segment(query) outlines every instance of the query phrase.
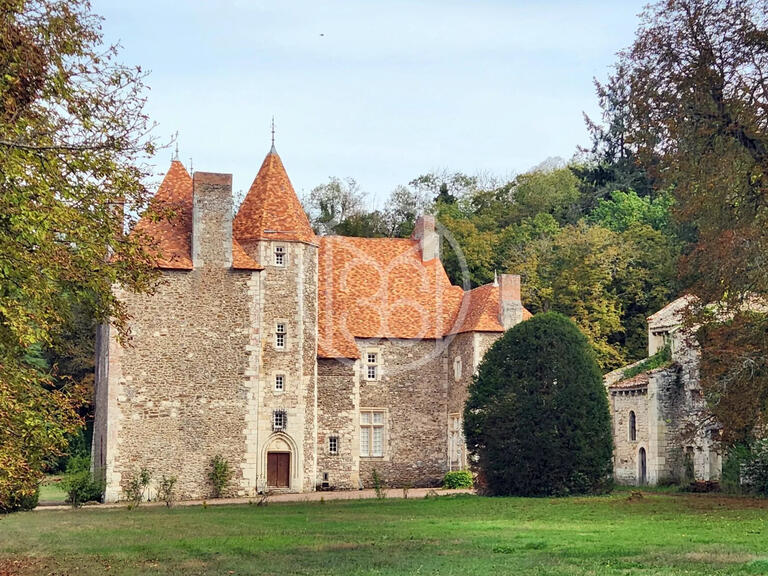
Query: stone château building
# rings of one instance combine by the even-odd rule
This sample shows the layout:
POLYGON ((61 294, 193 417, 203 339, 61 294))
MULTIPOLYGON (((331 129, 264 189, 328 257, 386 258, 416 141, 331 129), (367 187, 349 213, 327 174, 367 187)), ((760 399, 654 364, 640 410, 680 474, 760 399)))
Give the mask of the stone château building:
POLYGON ((624 373, 640 363, 612 372, 605 377, 613 425, 614 449, 614 475, 618 483, 639 485, 663 482, 719 480, 722 468, 722 457, 718 449, 719 426, 709 416, 699 383, 699 350, 693 339, 682 327, 682 314, 692 300, 685 296, 676 300, 648 318, 649 357, 668 346, 670 361, 667 365, 626 378, 624 373))
POLYGON ((173 221, 140 220, 135 230, 155 240, 162 280, 154 294, 134 294, 116 288, 130 315, 131 342, 122 347, 110 325, 98 331, 93 465, 105 474, 107 502, 120 499, 129 479, 145 467, 154 477, 176 476, 179 497, 207 497, 210 491, 207 475, 212 457, 221 454, 235 471, 228 492, 246 496, 268 488, 307 492, 318 487, 355 488, 369 483, 374 469, 389 485, 429 485, 437 483, 447 470, 466 466, 461 417, 468 384, 486 349, 507 329, 529 316, 520 300, 520 276, 502 275, 498 282, 467 291, 450 283, 439 257, 440 237, 433 217, 421 217, 411 239, 315 236, 273 145, 234 219, 230 175, 196 172, 191 177, 180 162, 174 160, 154 199, 175 211, 173 221))

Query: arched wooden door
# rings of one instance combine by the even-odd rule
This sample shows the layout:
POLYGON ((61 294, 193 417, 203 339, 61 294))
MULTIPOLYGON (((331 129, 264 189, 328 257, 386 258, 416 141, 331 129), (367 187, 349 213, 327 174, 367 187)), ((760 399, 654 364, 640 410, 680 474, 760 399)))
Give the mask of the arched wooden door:
POLYGON ((267 485, 271 488, 288 488, 290 485, 290 452, 267 452, 267 485))
POLYGON ((640 447, 639 451, 638 464, 638 479, 640 485, 645 485, 647 481, 647 473, 646 452, 645 448, 640 447))

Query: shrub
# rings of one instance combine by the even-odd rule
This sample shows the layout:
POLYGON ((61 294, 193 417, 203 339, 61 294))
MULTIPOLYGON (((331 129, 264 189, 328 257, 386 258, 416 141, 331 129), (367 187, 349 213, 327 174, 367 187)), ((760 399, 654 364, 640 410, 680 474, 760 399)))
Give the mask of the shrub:
POLYGON ((744 489, 742 476, 745 464, 751 457, 751 452, 748 445, 743 444, 740 444, 729 447, 723 460, 721 479, 721 486, 724 491, 730 493, 741 493, 744 489))
POLYGON ((757 441, 752 445, 748 456, 743 461, 741 465, 741 482, 747 489, 758 494, 764 495, 768 495, 768 439, 763 439, 757 441))
POLYGON ((459 470, 457 471, 451 471, 446 473, 443 480, 443 487, 448 489, 473 488, 473 478, 472 473, 468 470, 459 470))
POLYGON ((384 484, 382 479, 375 467, 372 472, 372 480, 373 486, 377 499, 384 499, 387 495, 384 489, 384 484))
POLYGON ((133 477, 128 480, 125 491, 128 501, 128 508, 133 509, 139 507, 143 500, 145 492, 151 480, 151 476, 148 470, 143 467, 139 472, 134 474, 133 477))
POLYGON ((648 371, 667 366, 672 362, 671 349, 669 343, 656 352, 654 355, 649 357, 623 372, 622 379, 628 379, 648 371))
POLYGON ((220 455, 216 455, 211 461, 208 477, 212 487, 212 497, 217 498, 221 498, 224 494, 227 486, 233 475, 233 473, 227 460, 220 455))
POLYGON ((163 475, 158 486, 157 499, 163 501, 167 507, 171 507, 175 501, 174 488, 177 482, 177 478, 174 476, 167 477, 163 475))
POLYGON ((67 494, 65 501, 75 507, 79 507, 88 502, 98 502, 102 499, 104 488, 104 482, 100 479, 95 478, 90 469, 90 460, 88 456, 84 454, 80 454, 70 458, 67 464, 66 475, 62 482, 63 487, 67 494))
POLYGON ((612 466, 612 439, 610 415, 601 373, 587 339, 571 320, 560 314, 551 312, 537 315, 507 331, 487 352, 471 385, 464 415, 465 433, 474 468, 483 476, 487 493, 494 495, 519 495, 536 496, 599 492, 609 489, 612 466))

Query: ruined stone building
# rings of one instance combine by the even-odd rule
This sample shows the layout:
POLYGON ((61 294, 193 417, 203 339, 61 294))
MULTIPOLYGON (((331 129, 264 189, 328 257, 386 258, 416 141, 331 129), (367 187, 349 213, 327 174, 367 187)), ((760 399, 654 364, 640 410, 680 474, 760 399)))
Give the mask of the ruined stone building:
POLYGON ((369 486, 374 469, 388 485, 430 485, 439 482, 447 470, 466 466, 461 417, 469 382, 486 349, 506 330, 529 315, 521 304, 519 276, 504 275, 496 282, 467 291, 450 283, 439 257, 440 237, 433 217, 420 218, 411 239, 316 236, 273 146, 234 218, 230 175, 196 172, 191 177, 180 162, 174 160, 154 199, 174 209, 177 217, 170 221, 140 220, 134 233, 144 233, 155 241, 162 280, 154 294, 135 294, 116 289, 130 315, 131 342, 123 348, 111 326, 103 326, 98 333, 93 463, 106 476, 106 501, 120 499, 129 479, 145 467, 155 478, 176 476, 179 497, 206 497, 211 493, 207 475, 212 457, 222 455, 234 471, 229 494, 250 495, 267 488, 295 491, 369 486))
POLYGON ((642 368, 641 362, 607 374, 605 378, 613 425, 614 449, 614 476, 618 483, 639 485, 666 482, 719 480, 722 468, 722 458, 717 448, 718 425, 710 420, 699 383, 699 351, 692 337, 682 328, 682 314, 690 302, 689 297, 681 297, 648 318, 649 357, 668 347, 670 361, 659 368, 641 372, 629 378, 624 376, 635 366, 642 368))

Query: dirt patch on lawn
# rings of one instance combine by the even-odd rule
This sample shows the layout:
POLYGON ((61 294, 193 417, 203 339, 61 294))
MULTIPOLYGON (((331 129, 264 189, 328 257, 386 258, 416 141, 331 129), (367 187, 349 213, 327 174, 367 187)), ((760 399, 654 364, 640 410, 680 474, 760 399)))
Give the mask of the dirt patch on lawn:
POLYGON ((694 509, 705 510, 728 509, 768 509, 768 499, 742 496, 715 494, 685 494, 675 495, 675 497, 684 499, 687 505, 694 509))

